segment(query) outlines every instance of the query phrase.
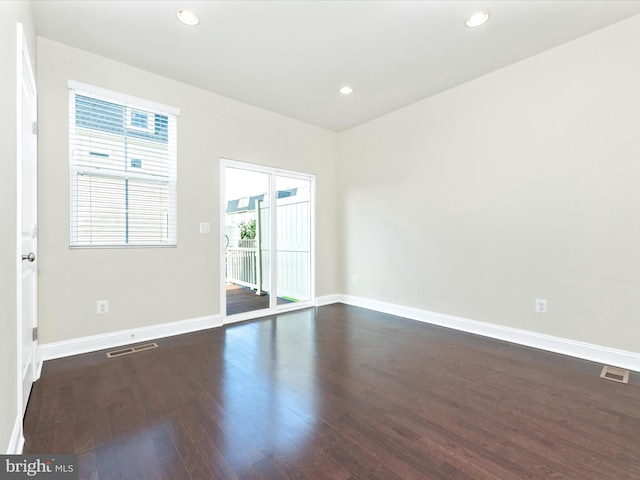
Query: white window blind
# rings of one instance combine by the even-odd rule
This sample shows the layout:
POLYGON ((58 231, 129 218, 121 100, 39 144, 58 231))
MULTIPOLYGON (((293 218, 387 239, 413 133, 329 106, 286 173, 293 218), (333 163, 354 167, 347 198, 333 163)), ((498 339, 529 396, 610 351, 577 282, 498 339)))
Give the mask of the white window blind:
POLYGON ((70 243, 71 247, 120 246, 176 246, 176 183, 177 179, 176 136, 177 109, 69 81, 70 181, 70 243))

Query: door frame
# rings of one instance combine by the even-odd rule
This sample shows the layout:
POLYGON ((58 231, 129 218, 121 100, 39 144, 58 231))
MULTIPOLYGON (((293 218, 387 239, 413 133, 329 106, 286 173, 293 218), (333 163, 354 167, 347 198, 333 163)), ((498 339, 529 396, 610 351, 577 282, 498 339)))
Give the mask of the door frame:
MULTIPOLYGON (((24 400, 23 395, 23 326, 22 291, 22 263, 23 247, 22 243, 23 227, 22 215, 23 205, 22 199, 23 171, 23 136, 28 135, 30 141, 35 142, 33 150, 37 165, 37 142, 34 132, 23 131, 23 102, 22 89, 24 80, 29 83, 34 95, 34 105, 37 105, 37 90, 23 24, 17 21, 16 36, 16 77, 17 83, 16 100, 16 234, 16 306, 17 378, 17 410, 21 419, 24 415, 23 404, 24 400), (23 66, 26 66, 27 78, 23 77, 23 66)), ((32 344, 33 349, 31 371, 31 381, 34 382, 39 378, 42 366, 37 339, 32 344)), ((37 264, 36 267, 36 278, 34 295, 35 299, 34 312, 34 327, 38 326, 37 297, 37 264)), ((35 177, 34 193, 35 197, 33 206, 36 220, 37 216, 37 166, 35 171, 31 172, 35 177)), ((32 113, 33 119, 37 123, 37 106, 32 113)), ((22 423, 21 421, 20 441, 23 442, 22 423)))
POLYGON ((316 235, 315 226, 316 220, 315 175, 298 172, 224 158, 220 158, 220 210, 219 214, 220 264, 219 272, 220 284, 220 314, 223 319, 223 325, 271 315, 278 313, 306 308, 315 306, 316 296, 316 235), (310 278, 310 299, 303 301, 289 304, 277 305, 277 234, 276 230, 277 216, 274 209, 270 217, 270 263, 272 267, 270 273, 270 283, 271 289, 276 291, 276 296, 270 293, 269 308, 241 313, 227 316, 226 305, 226 277, 225 273, 226 247, 225 233, 226 229, 226 180, 225 169, 228 167, 270 174, 270 188, 271 192, 276 192, 276 179, 278 175, 302 179, 310 181, 310 278))

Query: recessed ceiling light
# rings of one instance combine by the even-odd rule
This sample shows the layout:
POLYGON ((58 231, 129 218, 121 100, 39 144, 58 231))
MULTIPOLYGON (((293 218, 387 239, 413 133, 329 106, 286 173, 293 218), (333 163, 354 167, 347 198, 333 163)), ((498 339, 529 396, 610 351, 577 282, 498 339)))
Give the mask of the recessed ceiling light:
POLYGON ((476 13, 472 15, 467 19, 465 23, 467 27, 471 27, 471 28, 480 26, 487 22, 490 16, 490 11, 482 11, 476 13))
POLYGON ((190 10, 179 10, 177 13, 177 18, 183 23, 189 26, 194 26, 198 25, 200 20, 198 16, 194 12, 190 10))
POLYGON ((348 95, 352 93, 354 89, 350 86, 344 86, 339 89, 339 93, 343 94, 344 95, 348 95))

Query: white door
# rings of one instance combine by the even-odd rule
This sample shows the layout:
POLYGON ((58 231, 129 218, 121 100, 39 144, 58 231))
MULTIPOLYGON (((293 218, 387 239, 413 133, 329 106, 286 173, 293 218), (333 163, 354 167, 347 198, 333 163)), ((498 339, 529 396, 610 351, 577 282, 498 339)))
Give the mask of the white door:
POLYGON ((18 137, 17 173, 18 177, 18 228, 19 239, 18 246, 19 278, 17 279, 18 343, 19 364, 21 369, 19 380, 21 384, 18 390, 21 394, 21 407, 24 414, 33 382, 37 379, 38 367, 37 342, 34 332, 37 327, 37 196, 36 114, 37 110, 35 81, 32 71, 28 49, 21 24, 18 24, 18 53, 19 57, 18 82, 19 99, 17 119, 18 137))

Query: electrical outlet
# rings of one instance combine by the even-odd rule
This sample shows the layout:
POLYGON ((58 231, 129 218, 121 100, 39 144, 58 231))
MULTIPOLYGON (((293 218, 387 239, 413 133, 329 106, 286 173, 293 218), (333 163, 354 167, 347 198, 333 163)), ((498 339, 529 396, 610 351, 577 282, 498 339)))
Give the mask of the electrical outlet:
POLYGON ((96 303, 96 313, 99 314, 104 314, 109 313, 109 301, 107 300, 98 300, 96 303))
POLYGON ((354 284, 354 285, 358 283, 358 279, 357 275, 352 275, 352 284, 354 284))
POLYGON ((547 300, 545 299, 536 298, 535 301, 535 312, 540 313, 547 313, 547 300))

